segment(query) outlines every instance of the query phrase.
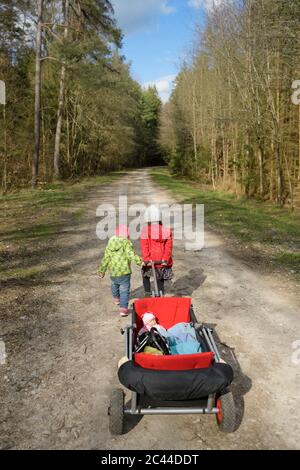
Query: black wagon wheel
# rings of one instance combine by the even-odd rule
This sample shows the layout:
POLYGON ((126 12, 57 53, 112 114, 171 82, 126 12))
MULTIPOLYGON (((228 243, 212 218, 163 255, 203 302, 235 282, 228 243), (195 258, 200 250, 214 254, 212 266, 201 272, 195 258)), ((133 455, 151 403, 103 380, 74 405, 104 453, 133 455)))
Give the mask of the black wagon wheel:
POLYGON ((216 407, 220 409, 216 416, 218 426, 221 431, 225 433, 233 433, 236 429, 236 410, 233 395, 231 391, 229 391, 217 397, 216 403, 216 407))
POLYGON ((124 393, 122 389, 113 389, 110 396, 110 401, 108 410, 109 420, 109 429, 112 435, 120 435, 123 433, 124 419, 124 393))

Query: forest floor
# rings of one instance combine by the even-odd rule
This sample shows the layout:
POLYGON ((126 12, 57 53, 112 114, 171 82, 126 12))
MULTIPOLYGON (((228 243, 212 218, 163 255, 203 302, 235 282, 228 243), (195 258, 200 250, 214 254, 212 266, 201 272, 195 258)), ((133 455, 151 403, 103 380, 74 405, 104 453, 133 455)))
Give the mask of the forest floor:
MULTIPOLYGON (((173 194, 153 183, 148 169, 134 171, 89 189, 85 188, 69 196, 68 202, 46 204, 45 213, 27 220, 20 201, 15 204, 15 219, 21 218, 21 224, 10 225, 9 217, 1 221, 2 242, 1 251, 2 261, 0 311, 0 342, 5 345, 7 357, 0 365, 0 448, 5 449, 216 449, 295 449, 299 447, 300 415, 298 396, 300 385, 300 355, 294 348, 300 337, 300 291, 296 278, 289 279, 286 274, 259 267, 239 251, 232 253, 230 240, 206 229, 204 249, 197 253, 185 251, 183 241, 176 240, 174 249, 175 277, 167 292, 171 295, 191 296, 199 320, 213 325, 222 344, 222 356, 234 367, 235 377, 233 386, 239 426, 235 433, 228 435, 219 433, 213 416, 149 416, 127 422, 125 435, 113 438, 108 431, 107 405, 111 387, 118 386, 117 365, 124 352, 124 339, 118 331, 128 323, 128 319, 121 319, 111 300, 109 278, 99 279, 95 274, 106 244, 96 237, 96 209, 100 203, 118 204, 118 195, 127 195, 130 203, 171 203, 175 201, 173 194), (53 209, 53 225, 50 215, 53 209)), ((142 296, 140 272, 134 267, 132 279, 132 298, 142 296)), ((4 202, 11 211, 11 203, 4 202)))

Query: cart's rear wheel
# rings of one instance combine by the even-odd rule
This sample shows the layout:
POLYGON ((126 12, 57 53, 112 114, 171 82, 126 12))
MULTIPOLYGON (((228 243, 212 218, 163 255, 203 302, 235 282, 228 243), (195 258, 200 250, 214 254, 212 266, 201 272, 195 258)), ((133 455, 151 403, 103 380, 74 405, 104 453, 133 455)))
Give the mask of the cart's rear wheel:
POLYGON ((122 389, 114 389, 111 393, 109 406, 108 410, 109 418, 109 429, 112 435, 120 435, 123 433, 124 419, 124 393, 122 389))
POLYGON ((228 392, 219 396, 216 402, 216 407, 220 409, 216 417, 218 426, 221 431, 225 433, 231 433, 235 431, 236 427, 236 412, 235 405, 232 392, 228 392))

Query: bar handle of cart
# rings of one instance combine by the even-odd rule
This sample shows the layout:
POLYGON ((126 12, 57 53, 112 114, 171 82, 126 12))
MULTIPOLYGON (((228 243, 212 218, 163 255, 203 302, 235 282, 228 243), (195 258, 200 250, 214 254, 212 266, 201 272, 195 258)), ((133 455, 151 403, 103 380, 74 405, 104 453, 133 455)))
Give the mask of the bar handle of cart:
POLYGON ((151 261, 147 261, 146 260, 145 265, 150 265, 151 267, 153 263, 154 267, 156 265, 161 265, 166 262, 163 260, 149 260, 151 261))
POLYGON ((161 295, 161 294, 158 289, 158 285, 155 270, 155 265, 160 265, 162 264, 162 260, 158 261, 155 261, 151 260, 151 264, 153 277, 154 283, 154 296, 156 297, 160 297, 161 295))
POLYGON ((153 278, 154 282, 154 291, 153 295, 156 297, 160 297, 161 294, 158 289, 158 285, 155 270, 155 266, 164 264, 163 261, 163 260, 152 260, 148 262, 145 262, 145 265, 150 265, 152 269, 153 278))

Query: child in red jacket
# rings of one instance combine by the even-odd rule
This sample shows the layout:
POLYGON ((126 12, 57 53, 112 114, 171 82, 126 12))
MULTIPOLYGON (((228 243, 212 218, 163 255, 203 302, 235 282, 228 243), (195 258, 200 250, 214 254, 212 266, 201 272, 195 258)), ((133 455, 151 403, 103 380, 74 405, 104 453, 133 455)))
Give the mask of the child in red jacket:
MULTIPOLYGON (((156 206, 151 205, 145 212, 145 220, 147 224, 142 230, 140 242, 143 262, 146 264, 152 261, 161 261, 161 264, 155 266, 156 275, 158 287, 158 291, 164 293, 164 281, 172 279, 172 268, 173 262, 172 258, 173 240, 172 230, 162 225, 160 209, 156 206)), ((146 265, 142 270, 144 290, 146 296, 151 296, 150 277, 152 273, 151 267, 146 265)))

